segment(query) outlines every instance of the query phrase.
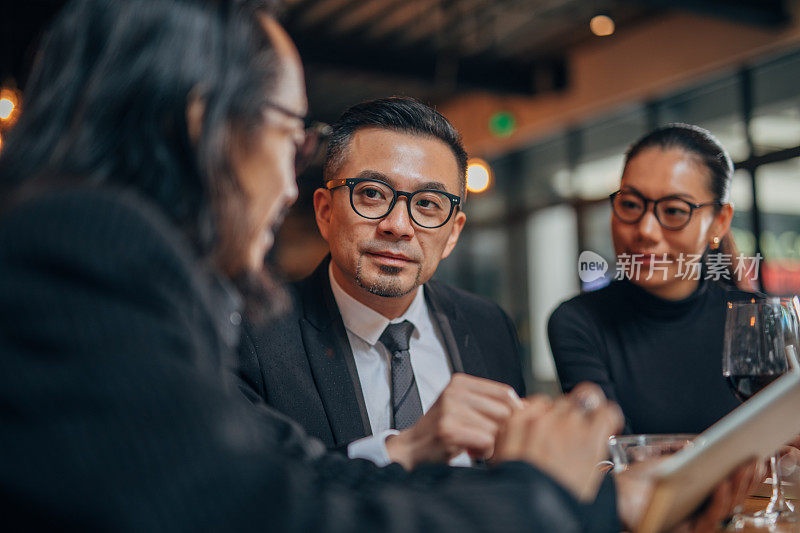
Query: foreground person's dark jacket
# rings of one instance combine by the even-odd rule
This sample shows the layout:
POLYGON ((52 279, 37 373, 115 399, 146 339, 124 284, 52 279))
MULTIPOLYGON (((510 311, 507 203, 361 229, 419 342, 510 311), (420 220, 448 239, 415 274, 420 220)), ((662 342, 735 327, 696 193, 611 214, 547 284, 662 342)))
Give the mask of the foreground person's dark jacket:
POLYGON ((296 425, 271 410, 248 405, 226 387, 225 365, 237 338, 234 298, 225 295, 199 265, 184 239, 155 208, 132 194, 81 190, 48 194, 0 216, 0 515, 4 524, 19 524, 26 530, 49 529, 167 531, 193 530, 360 531, 580 530, 617 528, 612 485, 606 484, 594 507, 583 507, 547 477, 527 464, 507 463, 488 472, 434 465, 407 475, 397 464, 381 470, 368 463, 325 453, 320 442, 306 436, 296 425))

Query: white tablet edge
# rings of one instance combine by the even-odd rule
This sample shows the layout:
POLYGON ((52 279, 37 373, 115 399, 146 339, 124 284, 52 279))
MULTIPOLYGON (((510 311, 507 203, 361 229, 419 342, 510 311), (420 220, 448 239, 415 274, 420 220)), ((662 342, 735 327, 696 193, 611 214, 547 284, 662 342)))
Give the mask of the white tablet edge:
POLYGON ((676 524, 694 510, 716 485, 740 465, 755 458, 765 458, 800 433, 800 368, 785 374, 698 436, 693 446, 685 449, 666 459, 655 472, 656 486, 647 511, 637 530, 643 532, 658 531, 676 524))

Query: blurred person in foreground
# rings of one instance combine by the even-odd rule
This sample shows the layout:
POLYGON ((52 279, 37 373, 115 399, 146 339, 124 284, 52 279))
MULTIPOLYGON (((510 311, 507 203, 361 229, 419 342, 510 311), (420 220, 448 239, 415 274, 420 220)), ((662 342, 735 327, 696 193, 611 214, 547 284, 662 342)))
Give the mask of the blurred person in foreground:
MULTIPOLYGON (((607 437, 621 425, 620 413, 591 384, 560 400, 531 399, 511 416, 497 443, 497 463, 490 472, 437 466, 408 473, 397 464, 384 468, 332 455, 281 414, 247 404, 228 384, 226 362, 237 342, 241 305, 277 294, 265 281, 262 257, 271 244, 271 228, 295 195, 293 156, 306 150, 301 117, 306 107, 299 58, 289 38, 267 10, 252 2, 165 0, 83 0, 69 3, 48 33, 26 91, 25 110, 0 159, 0 310, 0 512, 5 524, 27 529, 134 530, 370 530, 425 531, 618 529, 614 485, 605 483, 599 497, 595 463, 604 455, 607 437)), ((617 485, 620 519, 635 526, 638 506, 623 481, 617 485)), ((720 489, 714 517, 728 513, 731 499, 720 489)))
POLYGON ((310 277, 293 284, 294 309, 286 318, 261 328, 244 323, 239 372, 247 386, 243 389, 300 423, 308 433, 321 439, 329 448, 346 449, 348 456, 370 459, 380 465, 397 462, 410 469, 421 462, 449 462, 453 465, 470 466, 471 458, 486 459, 492 455, 497 433, 525 394, 519 345, 513 323, 498 305, 430 278, 456 245, 466 218, 464 211, 467 156, 457 130, 436 110, 411 98, 395 97, 363 102, 350 107, 332 127, 323 185, 314 194, 316 222, 331 251, 310 277))

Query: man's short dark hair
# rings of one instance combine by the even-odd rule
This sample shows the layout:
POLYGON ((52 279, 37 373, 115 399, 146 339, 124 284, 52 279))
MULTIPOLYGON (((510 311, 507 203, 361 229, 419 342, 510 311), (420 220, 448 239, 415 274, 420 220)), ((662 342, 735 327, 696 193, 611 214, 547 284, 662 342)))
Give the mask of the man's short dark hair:
POLYGON ((439 139, 450 147, 457 161, 460 181, 460 194, 464 199, 466 183, 467 154, 463 146, 460 134, 444 116, 434 109, 412 98, 406 97, 392 97, 361 102, 347 109, 333 126, 333 132, 328 142, 327 155, 324 172, 324 179, 333 178, 345 160, 352 137, 357 130, 366 127, 373 127, 439 139))

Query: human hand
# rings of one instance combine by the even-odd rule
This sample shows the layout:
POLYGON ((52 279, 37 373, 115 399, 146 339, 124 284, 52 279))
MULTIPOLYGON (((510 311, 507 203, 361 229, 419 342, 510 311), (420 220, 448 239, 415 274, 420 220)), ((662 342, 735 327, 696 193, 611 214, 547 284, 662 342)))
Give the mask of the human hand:
POLYGON ((800 450, 800 435, 798 435, 793 441, 788 444, 788 446, 790 446, 796 449, 800 450))
POLYGON ((488 458, 493 454, 498 431, 508 419, 513 411, 522 407, 522 402, 512 387, 486 379, 460 373, 456 373, 429 411, 419 419, 415 425, 387 439, 386 446, 390 459, 401 464, 409 470, 424 462, 446 462, 465 450, 474 458, 488 458))
POLYGON ((796 480, 798 475, 798 467, 800 467, 800 437, 781 449, 779 465, 780 467, 780 474, 782 478, 796 480))
POLYGON ((499 435, 494 460, 520 460, 529 462, 552 477, 580 500, 585 502, 594 500, 603 474, 595 465, 608 455, 608 437, 623 427, 624 420, 620 409, 614 402, 608 402, 598 386, 590 383, 581 383, 568 395, 552 400, 544 396, 534 396, 525 400, 525 407, 513 414, 499 435))
MULTIPOLYGON (((733 515, 737 506, 741 505, 747 496, 762 479, 765 471, 763 462, 753 461, 737 469, 727 478, 718 484, 709 498, 694 514, 673 528, 673 533, 698 533, 718 530, 721 522, 733 515)), ((617 504, 619 517, 626 529, 634 530, 638 528, 650 501, 654 486, 651 474, 653 469, 666 458, 658 458, 641 462, 626 471, 615 474, 615 484, 617 492, 617 504)))

